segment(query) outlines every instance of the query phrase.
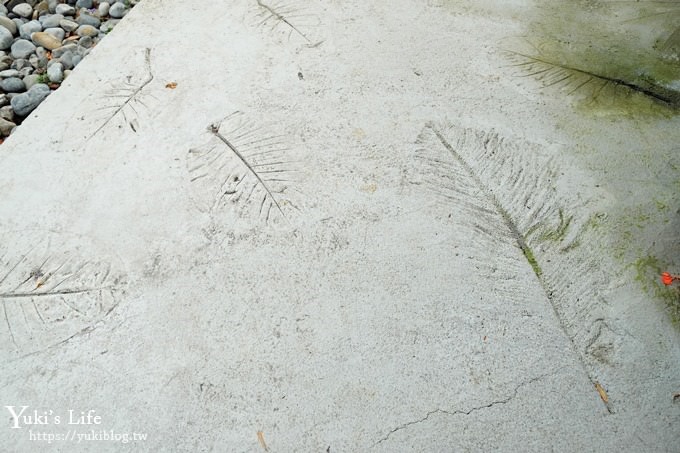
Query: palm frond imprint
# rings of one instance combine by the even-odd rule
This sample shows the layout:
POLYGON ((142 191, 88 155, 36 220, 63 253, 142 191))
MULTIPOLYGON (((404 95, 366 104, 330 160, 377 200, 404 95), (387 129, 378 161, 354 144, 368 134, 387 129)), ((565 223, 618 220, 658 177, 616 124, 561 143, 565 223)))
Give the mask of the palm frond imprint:
POLYGON ((598 327, 594 320, 607 318, 601 302, 608 276, 602 269, 593 245, 598 244, 599 236, 592 230, 592 216, 580 214, 579 206, 558 197, 555 188, 558 172, 554 164, 548 160, 541 159, 538 145, 516 140, 506 140, 493 131, 489 132, 430 123, 423 129, 418 142, 420 146, 416 154, 424 181, 445 203, 453 203, 461 209, 466 221, 474 222, 480 238, 472 239, 493 246, 494 241, 512 241, 519 249, 518 259, 523 259, 536 276, 565 334, 571 341, 591 381, 595 382, 597 363, 584 353, 586 343, 594 337, 588 326, 598 327), (580 246, 587 242, 592 249, 580 246))
POLYGON ((324 41, 317 41, 311 37, 312 32, 319 26, 319 22, 318 17, 313 14, 306 12, 304 7, 290 2, 276 2, 272 0, 256 0, 259 11, 257 15, 258 19, 257 25, 263 27, 268 27, 270 31, 278 30, 284 30, 289 40, 294 36, 302 39, 308 47, 316 47, 324 41))
POLYGON ((3 339, 0 354, 3 360, 29 354, 64 343, 76 336, 90 331, 118 305, 125 282, 124 274, 109 262, 85 258, 77 250, 66 252, 53 246, 47 241, 30 244, 26 240, 16 243, 0 245, 0 318, 0 335, 3 339))
POLYGON ((296 171, 293 167, 296 162, 287 157, 289 149, 283 135, 268 135, 264 128, 247 119, 245 114, 238 111, 231 114, 221 121, 210 125, 207 129, 213 138, 207 148, 191 149, 188 156, 188 169, 192 185, 198 193, 204 207, 212 214, 235 206, 242 215, 249 211, 268 223, 275 215, 286 220, 286 208, 298 209, 285 195, 294 190, 290 186, 294 181, 296 171))
POLYGON ((116 119, 122 117, 124 124, 130 128, 133 132, 137 132, 139 128, 139 108, 149 108, 142 99, 142 92, 154 79, 154 75, 151 64, 151 49, 146 47, 144 55, 144 75, 141 81, 134 83, 132 81, 132 76, 127 77, 127 80, 123 82, 117 87, 110 90, 105 94, 105 98, 113 102, 109 105, 102 107, 101 110, 106 112, 106 116, 95 130, 87 139, 88 141, 98 134, 116 119))
POLYGON ((649 78, 642 77, 630 78, 620 75, 616 76, 596 72, 562 63, 556 62, 544 57, 508 51, 508 56, 515 62, 514 66, 521 70, 521 76, 534 78, 544 87, 556 87, 565 91, 569 94, 583 93, 593 100, 597 100, 601 95, 610 94, 612 90, 621 93, 642 95, 653 101, 671 109, 680 109, 680 91, 663 85, 649 78))

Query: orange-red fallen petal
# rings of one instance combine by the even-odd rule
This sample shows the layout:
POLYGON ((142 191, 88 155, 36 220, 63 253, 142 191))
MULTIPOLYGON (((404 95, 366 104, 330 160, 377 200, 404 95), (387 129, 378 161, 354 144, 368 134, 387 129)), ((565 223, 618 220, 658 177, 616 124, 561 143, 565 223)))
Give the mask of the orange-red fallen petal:
POLYGON ((671 285, 673 282, 674 278, 671 274, 667 272, 663 272, 661 275, 661 279, 663 284, 667 286, 671 285))

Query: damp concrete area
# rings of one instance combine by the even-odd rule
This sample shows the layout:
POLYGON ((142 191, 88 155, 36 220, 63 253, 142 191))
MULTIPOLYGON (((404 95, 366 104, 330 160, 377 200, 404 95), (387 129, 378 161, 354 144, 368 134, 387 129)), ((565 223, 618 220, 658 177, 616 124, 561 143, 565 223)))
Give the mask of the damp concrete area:
POLYGON ((672 279, 680 273, 680 65, 678 55, 680 3, 673 2, 400 0, 391 2, 223 0, 213 2, 142 0, 0 147, 0 451, 213 451, 218 452, 677 451, 680 428, 680 281, 672 279))

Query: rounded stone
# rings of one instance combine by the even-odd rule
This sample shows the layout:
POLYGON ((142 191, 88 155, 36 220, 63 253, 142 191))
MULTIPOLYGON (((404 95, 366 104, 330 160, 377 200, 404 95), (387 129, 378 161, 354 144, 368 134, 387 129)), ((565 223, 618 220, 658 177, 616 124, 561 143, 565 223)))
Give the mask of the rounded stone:
MULTIPOLYGON (((59 48, 54 50, 52 53, 52 57, 55 58, 60 58, 65 52, 70 51, 76 51, 77 47, 77 45, 73 43, 71 43, 63 46, 59 48)), ((39 57, 40 56, 39 52, 37 52, 39 57)))
POLYGON ((0 49, 4 50, 10 48, 12 44, 14 38, 12 34, 8 29, 4 27, 0 27, 0 49))
POLYGON ((60 27, 60 20, 64 20, 64 16, 60 14, 52 14, 50 15, 46 15, 39 17, 39 21, 44 29, 56 27, 60 27))
POLYGON ((77 34, 82 37, 90 37, 97 36, 99 32, 99 30, 93 26, 89 25, 82 25, 76 30, 76 34, 77 34))
POLYGON ((66 33, 65 30, 59 27, 54 27, 52 28, 48 28, 43 31, 47 33, 48 33, 54 37, 61 42, 64 38, 66 33))
POLYGON ((107 2, 101 2, 98 7, 98 10, 99 16, 103 18, 109 14, 110 6, 111 5, 107 2))
POLYGON ((21 38, 26 40, 31 39, 31 34, 37 32, 42 31, 42 26, 39 21, 31 21, 22 25, 19 29, 21 38))
POLYGON ((94 16, 87 13, 81 12, 81 13, 76 20, 80 25, 89 25, 93 27, 97 28, 99 27, 101 23, 100 19, 94 16))
POLYGON ((117 2, 110 6, 109 13, 110 17, 115 18, 121 18, 126 14, 127 10, 127 8, 124 3, 120 2, 117 2))
POLYGON ((0 135, 6 137, 10 135, 16 127, 16 124, 3 118, 0 118, 0 135))
POLYGON ((9 77, 11 78, 4 79, 0 81, 0 88, 7 93, 16 93, 25 91, 26 89, 24 82, 20 78, 16 77, 9 77))
POLYGON ((59 4, 59 0, 48 0, 48 4, 49 12, 54 14, 55 12, 56 14, 56 8, 59 4))
POLYGON ((6 28, 12 35, 16 35, 18 31, 17 24, 16 26, 15 22, 8 18, 4 16, 0 16, 0 26, 6 28))
POLYGON ((85 36, 80 39, 78 43, 80 47, 89 48, 94 44, 93 38, 89 36, 85 36))
POLYGON ((23 3, 16 5, 12 10, 12 12, 19 16, 26 18, 30 17, 31 16, 33 12, 33 8, 27 3, 23 3))
MULTIPOLYGON (((53 50, 58 48, 62 46, 61 38, 60 40, 52 34, 48 32, 37 32, 32 34, 32 40, 35 45, 43 47, 49 50, 53 50)), ((63 34, 65 32, 58 28, 63 34)))
POLYGON ((76 12, 76 9, 72 6, 65 4, 62 3, 55 6, 55 12, 56 14, 60 14, 64 16, 74 16, 76 12))
POLYGON ((0 108, 0 118, 6 119, 8 121, 13 121, 14 117, 14 112, 11 106, 9 105, 5 105, 1 107, 0 108))
POLYGON ((47 72, 48 77, 51 82, 55 83, 59 83, 63 81, 63 71, 64 69, 61 63, 58 62, 48 67, 47 72))
POLYGON ((18 70, 14 69, 6 69, 8 70, 4 70, 0 71, 0 78, 19 77, 20 73, 18 70))
POLYGON ((79 24, 73 21, 66 19, 64 19, 59 22, 59 26, 67 32, 72 32, 76 30, 79 26, 79 24))
POLYGON ((73 52, 69 51, 63 54, 58 60, 62 65, 63 65, 64 69, 71 69, 74 67, 73 60, 73 52))
POLYGON ((14 110, 15 114, 24 117, 28 115, 32 111, 50 94, 50 88, 44 84, 39 83, 32 86, 26 93, 22 93, 11 98, 11 104, 14 110))
POLYGON ((77 0, 75 6, 77 8, 84 8, 88 9, 93 8, 93 1, 91 0, 77 0))
POLYGON ((23 39, 18 39, 12 44, 11 49, 11 55, 16 59, 23 59, 27 58, 36 50, 36 46, 30 41, 23 39))
POLYGON ((28 90, 37 83, 40 77, 40 75, 36 74, 32 74, 25 77, 24 77, 23 81, 25 85, 27 90, 28 90))

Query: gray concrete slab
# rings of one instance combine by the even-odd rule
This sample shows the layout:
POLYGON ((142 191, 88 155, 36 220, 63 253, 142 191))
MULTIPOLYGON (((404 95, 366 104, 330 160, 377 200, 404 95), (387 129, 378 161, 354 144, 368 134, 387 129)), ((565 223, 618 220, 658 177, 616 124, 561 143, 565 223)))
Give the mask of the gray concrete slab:
POLYGON ((1 428, 4 451, 293 451, 677 451, 680 408, 671 395, 680 390, 680 342, 664 301, 669 297, 645 259, 677 267, 678 186, 676 117, 583 114, 561 93, 541 89, 533 79, 518 77, 504 52, 507 42, 525 31, 524 1, 499 8, 461 2, 312 2, 264 7, 255 1, 217 2, 147 0, 138 5, 0 149, 0 277, 2 374, 0 392, 6 422, 1 428))

